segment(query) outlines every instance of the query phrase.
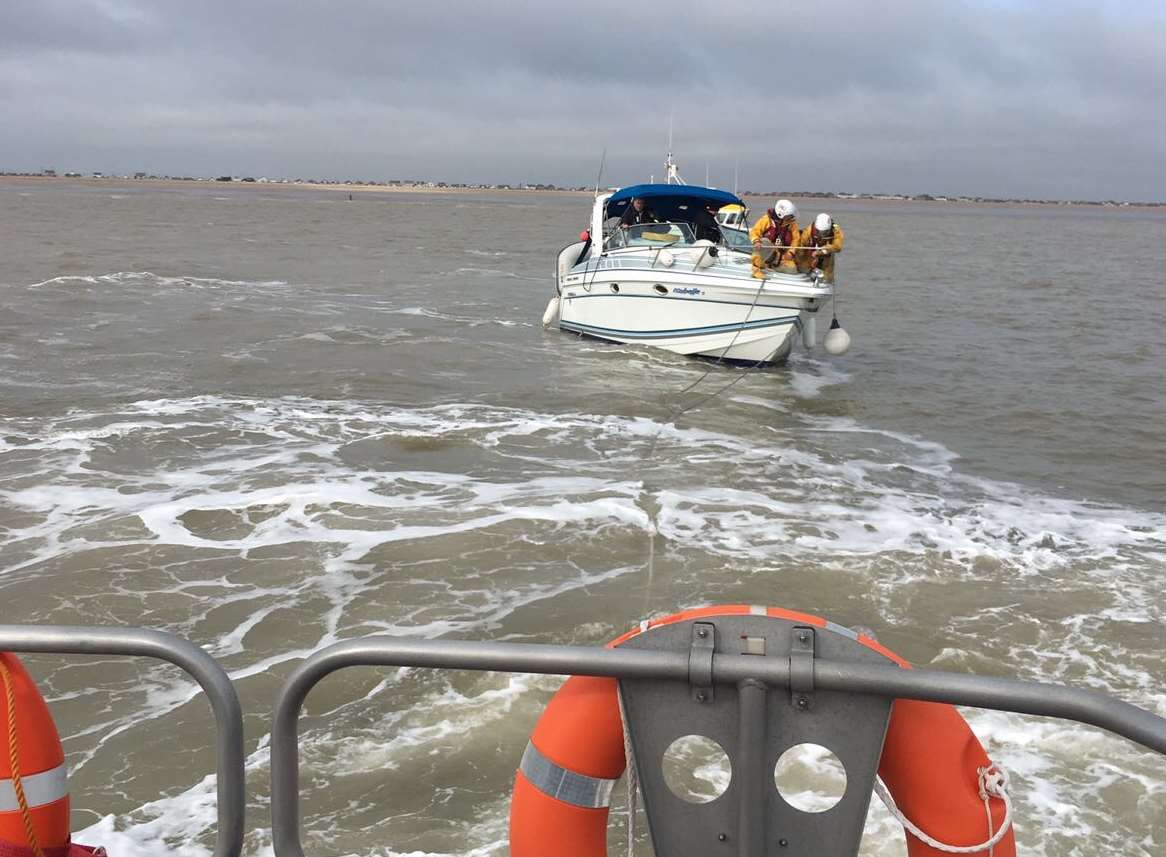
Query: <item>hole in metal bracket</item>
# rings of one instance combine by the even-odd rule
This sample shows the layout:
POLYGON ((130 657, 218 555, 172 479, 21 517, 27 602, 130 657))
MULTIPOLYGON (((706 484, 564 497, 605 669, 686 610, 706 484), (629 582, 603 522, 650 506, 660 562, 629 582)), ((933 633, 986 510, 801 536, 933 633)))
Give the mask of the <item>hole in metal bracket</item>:
POLYGON ((811 743, 803 743, 791 747, 782 754, 774 768, 774 780, 776 788, 785 802, 795 809, 809 813, 823 812, 833 808, 844 796, 847 784, 847 777, 845 769, 838 757, 826 747, 811 743))
POLYGON ((662 758, 663 777, 666 784, 675 796, 688 803, 697 804, 711 803, 725 793, 732 779, 731 763, 728 756, 718 742, 705 736, 689 734, 678 738, 671 743, 662 758))

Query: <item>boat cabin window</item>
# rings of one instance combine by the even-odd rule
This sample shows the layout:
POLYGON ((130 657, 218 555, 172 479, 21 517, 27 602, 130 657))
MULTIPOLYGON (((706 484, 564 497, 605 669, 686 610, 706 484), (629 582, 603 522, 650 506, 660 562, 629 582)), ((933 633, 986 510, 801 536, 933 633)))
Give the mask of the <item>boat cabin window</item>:
POLYGON ((609 248, 651 247, 656 248, 679 244, 693 244, 695 240, 691 225, 687 223, 654 223, 634 225, 624 228, 615 228, 608 243, 609 248))
POLYGON ((717 222, 722 225, 739 229, 747 228, 743 211, 734 209, 734 210, 719 210, 716 216, 717 222))

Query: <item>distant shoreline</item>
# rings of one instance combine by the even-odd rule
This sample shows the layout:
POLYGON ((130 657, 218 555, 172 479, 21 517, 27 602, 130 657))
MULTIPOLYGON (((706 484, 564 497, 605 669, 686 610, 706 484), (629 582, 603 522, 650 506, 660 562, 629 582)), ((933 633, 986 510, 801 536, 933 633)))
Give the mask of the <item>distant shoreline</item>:
MULTIPOLYGON (((384 184, 320 182, 281 180, 256 181, 146 177, 141 178, 76 176, 52 176, 0 173, 0 183, 26 184, 75 183, 96 187, 124 188, 145 186, 176 189, 191 187, 275 191, 301 189, 354 193, 421 194, 547 194, 555 195, 592 196, 592 190, 553 187, 459 186, 437 183, 411 184, 384 184)), ((835 194, 787 191, 764 192, 744 191, 740 196, 752 199, 786 196, 792 199, 847 203, 902 204, 906 203, 951 206, 1019 206, 1023 207, 1129 209, 1166 209, 1166 203, 1117 201, 1071 201, 969 197, 938 197, 926 194, 914 195, 890 194, 835 194)))
POLYGON ((26 183, 30 185, 41 183, 76 183, 96 187, 122 188, 148 186, 181 189, 193 187, 224 190, 262 190, 275 191, 303 189, 356 193, 463 194, 467 193, 562 194, 591 196, 591 191, 559 188, 539 188, 444 186, 435 185, 344 183, 270 180, 266 181, 221 181, 214 179, 97 177, 85 176, 47 176, 0 173, 0 183, 7 182, 26 183))

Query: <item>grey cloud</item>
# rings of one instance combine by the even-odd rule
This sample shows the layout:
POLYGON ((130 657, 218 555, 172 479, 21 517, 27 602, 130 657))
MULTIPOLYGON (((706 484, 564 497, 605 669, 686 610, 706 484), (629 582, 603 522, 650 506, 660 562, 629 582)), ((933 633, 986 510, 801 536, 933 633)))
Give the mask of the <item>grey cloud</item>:
POLYGON ((674 111, 678 155, 690 179, 702 180, 707 159, 715 181, 726 185, 738 158, 744 187, 1166 199, 1166 22, 1153 5, 1126 4, 1117 15, 1082 4, 834 0, 831 4, 593 2, 588 4, 316 2, 193 3, 97 0, 75 4, 10 0, 0 11, 0 108, 11 121, 0 141, 0 167, 34 169, 44 166, 384 178, 418 176, 457 180, 590 182, 602 147, 609 147, 609 180, 626 183, 659 173, 669 117, 674 111))

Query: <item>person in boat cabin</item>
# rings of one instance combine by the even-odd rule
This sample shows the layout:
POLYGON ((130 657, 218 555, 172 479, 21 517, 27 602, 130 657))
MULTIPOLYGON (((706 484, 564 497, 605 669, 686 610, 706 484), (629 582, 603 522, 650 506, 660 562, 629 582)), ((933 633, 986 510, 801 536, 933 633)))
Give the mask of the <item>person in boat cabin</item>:
POLYGON ((715 215, 715 208, 710 205, 702 207, 697 207, 692 216, 691 221, 694 231, 696 240, 708 240, 716 243, 720 241, 722 236, 715 215))
POLYGON ((843 249, 844 235, 842 230, 828 213, 823 212, 816 217, 814 223, 800 234, 800 248, 797 252, 797 265, 799 272, 807 273, 816 268, 821 270, 827 283, 834 283, 834 256, 843 249))
POLYGON ((754 250, 752 258, 754 278, 763 279, 767 267, 790 273, 798 271, 796 254, 801 235, 796 221, 797 209, 789 199, 779 199, 748 231, 754 250))
POLYGON ((634 197, 631 203, 623 215, 620 222, 621 227, 625 227, 635 225, 647 223, 659 223, 659 219, 652 210, 647 207, 644 199, 639 197, 634 197))

